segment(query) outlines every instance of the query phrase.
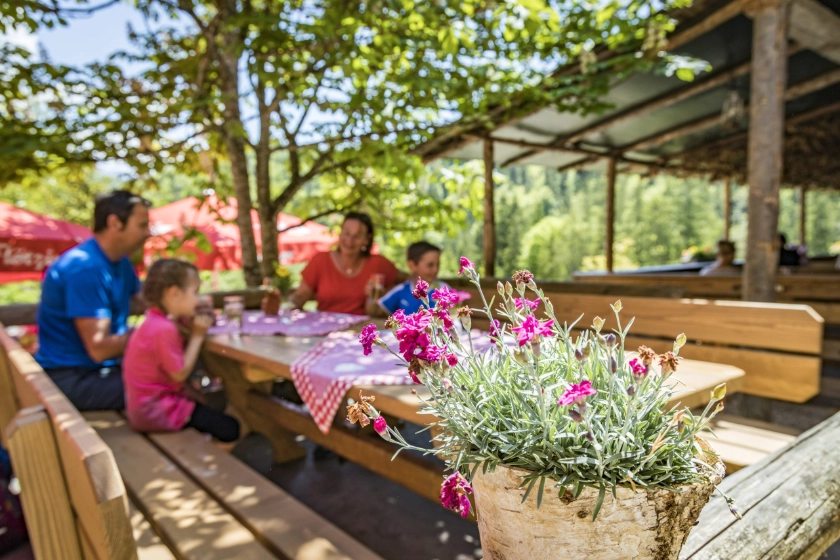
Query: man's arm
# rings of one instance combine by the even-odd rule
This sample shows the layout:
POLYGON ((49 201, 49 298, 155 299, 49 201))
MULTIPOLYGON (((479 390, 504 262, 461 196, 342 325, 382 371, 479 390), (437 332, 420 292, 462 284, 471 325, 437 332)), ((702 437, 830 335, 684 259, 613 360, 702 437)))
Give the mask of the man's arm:
POLYGON ((124 353, 129 334, 116 335, 110 333, 110 319, 86 318, 75 318, 74 323, 87 353, 94 362, 99 363, 120 356, 124 353))

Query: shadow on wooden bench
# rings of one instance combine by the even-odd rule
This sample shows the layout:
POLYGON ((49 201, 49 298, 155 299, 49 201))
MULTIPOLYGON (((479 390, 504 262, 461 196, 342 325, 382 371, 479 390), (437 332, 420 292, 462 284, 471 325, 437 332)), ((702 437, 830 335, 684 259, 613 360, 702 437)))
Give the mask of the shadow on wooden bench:
POLYGON ((35 556, 40 559, 160 559, 285 558, 295 560, 381 560, 380 557, 241 463, 213 446, 204 435, 192 431, 146 436, 132 431, 122 416, 112 412, 87 413, 90 425, 62 394, 33 359, 5 334, 0 324, 0 421, 5 429, 5 441, 21 484, 21 498, 35 556))

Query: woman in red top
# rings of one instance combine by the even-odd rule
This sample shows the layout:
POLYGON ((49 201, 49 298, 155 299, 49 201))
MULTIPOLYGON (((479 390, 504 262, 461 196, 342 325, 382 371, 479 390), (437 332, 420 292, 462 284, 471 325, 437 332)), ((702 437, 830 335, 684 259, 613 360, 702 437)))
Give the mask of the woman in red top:
POLYGON ((383 256, 370 254, 373 241, 374 228, 370 216, 363 213, 351 212, 346 215, 341 231, 337 250, 317 254, 302 272, 302 281, 296 292, 290 296, 289 301, 297 308, 301 308, 307 301, 314 299, 318 302, 318 310, 364 315, 373 275, 382 275, 385 291, 396 284, 400 274, 394 264, 383 256))

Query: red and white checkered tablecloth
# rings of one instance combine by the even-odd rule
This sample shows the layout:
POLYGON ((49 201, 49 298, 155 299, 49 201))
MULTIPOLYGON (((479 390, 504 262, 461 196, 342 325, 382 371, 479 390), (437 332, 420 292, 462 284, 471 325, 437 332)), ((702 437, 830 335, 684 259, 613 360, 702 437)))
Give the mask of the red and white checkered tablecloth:
MULTIPOLYGON (((348 390, 355 385, 408 385, 413 384, 404 365, 400 365, 400 360, 384 349, 374 346, 373 351, 369 356, 364 356, 362 347, 358 340, 358 333, 339 332, 331 334, 318 345, 296 360, 291 367, 292 380, 298 392, 306 404, 319 429, 325 434, 329 432, 334 418, 348 390)), ((397 348, 397 343, 392 333, 386 332, 379 335, 391 348, 397 348)))

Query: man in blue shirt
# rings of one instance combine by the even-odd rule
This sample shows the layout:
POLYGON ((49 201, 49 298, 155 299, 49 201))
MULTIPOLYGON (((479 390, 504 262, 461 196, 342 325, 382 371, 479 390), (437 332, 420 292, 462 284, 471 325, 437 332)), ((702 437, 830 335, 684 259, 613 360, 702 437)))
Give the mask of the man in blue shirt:
POLYGON ((150 235, 148 210, 150 202, 127 191, 119 190, 97 197, 94 213, 94 237, 62 254, 48 269, 43 280, 41 300, 38 312, 39 348, 36 359, 59 388, 79 410, 107 410, 124 408, 124 391, 121 372, 121 359, 129 336, 127 323, 132 299, 140 292, 140 283, 128 256, 141 249, 150 235))

